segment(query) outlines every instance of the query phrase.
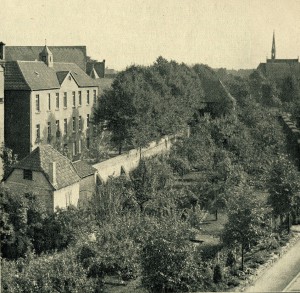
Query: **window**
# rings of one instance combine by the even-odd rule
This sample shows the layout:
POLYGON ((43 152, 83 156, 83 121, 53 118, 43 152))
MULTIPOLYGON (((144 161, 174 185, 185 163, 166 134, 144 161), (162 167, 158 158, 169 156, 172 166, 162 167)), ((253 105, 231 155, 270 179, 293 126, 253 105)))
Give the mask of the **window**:
POLYGON ((60 137, 60 133, 59 120, 56 120, 56 137, 60 137))
POLYGON ((90 120, 89 122, 90 118, 90 114, 87 114, 87 128, 89 128, 89 124, 90 120))
POLYGON ((36 104, 36 111, 39 112, 40 110, 40 100, 39 95, 36 95, 36 100, 35 98, 36 104))
POLYGON ((81 138, 78 142, 78 153, 80 154, 81 153, 82 143, 81 138))
POLYGON ((23 172, 23 179, 30 180, 32 180, 32 170, 28 170, 24 169, 23 172))
POLYGON ((76 98, 75 91, 72 92, 73 102, 73 107, 77 106, 76 105, 76 98))
POLYGON ((48 122, 48 140, 52 139, 51 138, 51 122, 48 122))
POLYGON ((81 131, 82 129, 81 130, 82 126, 82 118, 83 117, 79 116, 78 125, 78 130, 81 131))
POLYGON ((96 103, 97 93, 96 95, 96 90, 94 90, 93 93, 94 103, 96 103))
POLYGON ((1 104, 4 103, 4 98, 2 97, 0 97, 0 102, 1 104))
POLYGON ((67 132, 67 119, 64 119, 64 133, 66 136, 67 132))
POLYGON ((59 109, 59 93, 56 93, 56 109, 59 109))
POLYGON ((76 119, 74 116, 72 119, 72 129, 74 133, 76 130, 76 119))
POLYGON ((73 156, 77 155, 76 154, 76 142, 73 142, 73 156))
POLYGON ((52 94, 48 93, 48 110, 51 110, 51 95, 52 94))
POLYGON ((88 136, 86 139, 86 146, 88 150, 90 147, 90 139, 88 136))
POLYGON ((64 92, 64 108, 67 108, 67 92, 64 92))
POLYGON ((40 124, 37 124, 36 127, 36 137, 37 141, 40 140, 40 124))
POLYGON ((89 95, 90 93, 88 89, 87 91, 87 102, 88 106, 90 102, 90 96, 89 95))
POLYGON ((82 104, 82 95, 80 90, 78 93, 78 103, 80 107, 82 104))

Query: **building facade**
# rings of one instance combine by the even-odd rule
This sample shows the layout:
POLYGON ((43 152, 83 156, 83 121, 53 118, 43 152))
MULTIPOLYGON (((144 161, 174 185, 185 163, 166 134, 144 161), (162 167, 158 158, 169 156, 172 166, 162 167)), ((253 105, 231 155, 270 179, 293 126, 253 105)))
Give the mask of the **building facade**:
POLYGON ((97 102, 98 90, 98 86, 93 79, 88 76, 80 67, 73 63, 54 62, 53 54, 46 45, 38 56, 40 61, 7 61, 5 64, 6 68, 5 73, 5 138, 6 146, 12 149, 22 159, 38 146, 45 144, 50 144, 59 149, 70 157, 75 159, 79 157, 84 147, 89 148, 90 133, 90 121, 92 117, 93 109, 97 102))

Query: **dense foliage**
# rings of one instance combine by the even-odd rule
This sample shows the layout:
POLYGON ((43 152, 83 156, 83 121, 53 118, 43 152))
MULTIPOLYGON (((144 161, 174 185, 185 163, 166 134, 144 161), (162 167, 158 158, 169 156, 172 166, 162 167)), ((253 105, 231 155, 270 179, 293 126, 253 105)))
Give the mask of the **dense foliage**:
MULTIPOLYGON (((111 89, 103 94, 99 108, 95 110, 95 123, 109 134, 111 147, 117 147, 120 153, 125 146, 143 147, 164 135, 177 134, 190 125, 190 137, 177 136, 168 155, 142 160, 135 170, 118 178, 112 178, 97 188, 97 192, 79 209, 72 207, 49 214, 42 206, 37 196, 29 194, 25 197, 1 191, 1 241, 3 292, 104 292, 109 278, 120 283, 135 280, 149 292, 223 291, 239 284, 239 278, 266 261, 270 250, 276 251, 288 238, 277 233, 276 217, 286 220, 291 213, 296 218, 300 205, 298 180, 298 173, 289 154, 285 134, 277 117, 282 111, 296 107, 297 85, 295 80, 285 80, 280 83, 267 80, 256 71, 246 78, 233 76, 225 71, 216 73, 207 66, 197 65, 190 67, 160 58, 151 66, 132 66, 117 75, 111 89), (207 225, 203 222, 211 213, 217 217, 207 225), (282 96, 288 90, 288 96, 282 96), (204 109, 204 102, 209 102, 204 109)), ((99 155, 99 144, 92 151, 99 155)), ((102 142, 100 135, 97 141, 102 142)))

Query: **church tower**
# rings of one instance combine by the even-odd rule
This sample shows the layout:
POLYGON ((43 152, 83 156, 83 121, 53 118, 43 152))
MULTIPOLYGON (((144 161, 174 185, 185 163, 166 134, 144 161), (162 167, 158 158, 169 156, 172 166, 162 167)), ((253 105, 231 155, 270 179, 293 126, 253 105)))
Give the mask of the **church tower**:
POLYGON ((274 59, 272 60, 276 59, 276 54, 275 39, 275 32, 273 32, 273 39, 272 46, 271 55, 271 59, 274 59))
POLYGON ((49 48, 48 48, 46 44, 40 54, 40 61, 42 61, 49 67, 53 67, 53 55, 49 48))

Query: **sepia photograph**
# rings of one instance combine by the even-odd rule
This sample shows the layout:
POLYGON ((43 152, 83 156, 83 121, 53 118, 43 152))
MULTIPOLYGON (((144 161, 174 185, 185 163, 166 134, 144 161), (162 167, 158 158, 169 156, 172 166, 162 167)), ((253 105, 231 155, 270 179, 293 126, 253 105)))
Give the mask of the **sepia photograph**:
POLYGON ((300 292, 300 0, 21 0, 1 0, 0 61, 0 263, 0 293, 145 293, 232 292, 300 292))

